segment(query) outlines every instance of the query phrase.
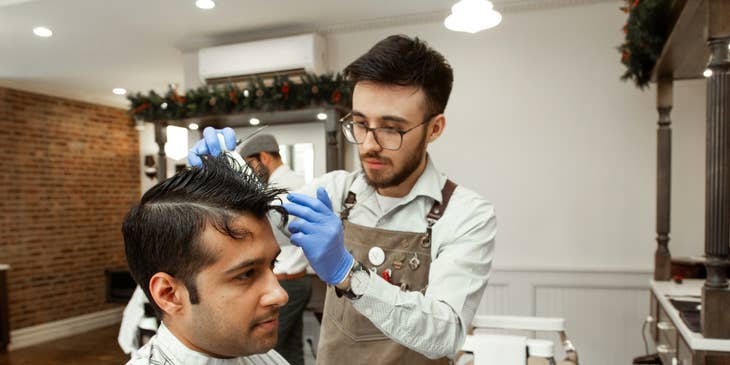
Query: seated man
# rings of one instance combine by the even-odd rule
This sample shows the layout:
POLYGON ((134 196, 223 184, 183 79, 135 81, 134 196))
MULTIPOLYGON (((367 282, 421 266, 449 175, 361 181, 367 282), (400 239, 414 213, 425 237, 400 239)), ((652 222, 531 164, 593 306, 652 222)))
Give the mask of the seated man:
POLYGON ((203 155, 203 168, 189 168, 158 184, 145 193, 140 203, 131 209, 122 225, 127 259, 131 273, 150 301, 162 322, 156 335, 134 355, 128 364, 288 364, 279 354, 272 350, 277 341, 278 310, 289 300, 272 270, 280 250, 267 219, 267 213, 273 210, 283 212, 281 207, 271 203, 284 191, 267 186, 226 156, 215 158, 203 155))

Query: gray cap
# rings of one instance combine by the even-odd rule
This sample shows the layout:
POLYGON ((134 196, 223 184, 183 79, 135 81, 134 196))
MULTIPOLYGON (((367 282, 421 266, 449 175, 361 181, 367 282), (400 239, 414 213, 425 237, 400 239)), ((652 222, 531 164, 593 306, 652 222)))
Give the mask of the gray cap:
POLYGON ((239 153, 244 158, 263 152, 279 152, 279 146, 274 136, 269 134, 260 134, 253 137, 249 140, 240 148, 239 153))

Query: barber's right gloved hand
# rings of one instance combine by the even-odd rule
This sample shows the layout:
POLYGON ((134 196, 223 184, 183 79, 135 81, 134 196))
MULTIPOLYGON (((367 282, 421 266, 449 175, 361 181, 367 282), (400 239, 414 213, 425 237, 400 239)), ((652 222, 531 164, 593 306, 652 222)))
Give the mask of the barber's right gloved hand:
POLYGON ((345 249, 343 229, 340 218, 332 211, 331 202, 325 189, 320 187, 316 193, 317 199, 304 194, 292 193, 287 196, 289 203, 282 204, 288 213, 302 219, 292 221, 289 225, 289 230, 292 234, 290 238, 294 245, 301 247, 312 267, 321 279, 329 284, 336 285, 343 281, 351 269, 354 259, 352 255, 345 249))
POLYGON ((199 140, 189 152, 188 159, 189 165, 198 167, 202 166, 202 161, 199 156, 205 154, 209 154, 213 156, 218 156, 221 152, 221 150, 218 138, 218 134, 222 134, 224 137, 226 148, 231 151, 235 150, 236 144, 236 137, 232 128, 228 127, 221 129, 215 129, 211 127, 206 127, 203 132, 203 139, 199 140))

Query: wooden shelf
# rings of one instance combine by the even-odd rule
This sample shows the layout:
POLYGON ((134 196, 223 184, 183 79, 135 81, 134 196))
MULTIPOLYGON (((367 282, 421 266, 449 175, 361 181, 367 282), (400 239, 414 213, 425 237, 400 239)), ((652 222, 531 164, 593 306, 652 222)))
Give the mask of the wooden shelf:
POLYGON ((709 58, 709 50, 707 46, 707 15, 708 7, 713 5, 710 0, 679 0, 673 2, 670 14, 670 24, 673 24, 671 32, 659 58, 652 72, 652 81, 656 82, 659 79, 669 79, 678 80, 702 78, 709 58))
MULTIPOLYGON (((212 126, 216 128, 229 127, 251 127, 249 120, 254 117, 260 119, 263 125, 272 125, 291 124, 313 122, 323 122, 317 119, 317 114, 321 112, 328 114, 334 110, 333 118, 328 118, 325 122, 325 124, 335 123, 339 116, 346 113, 340 108, 329 106, 327 107, 316 107, 283 111, 257 112, 247 112, 232 114, 216 115, 194 118, 189 118, 178 120, 172 120, 166 121, 167 124, 176 126, 185 127, 192 122, 198 123, 201 127, 208 126, 212 126)), ((332 126, 327 125, 329 131, 332 126)))
POLYGON ((672 2, 669 21, 672 29, 660 56, 652 72, 652 81, 655 82, 659 79, 667 79, 678 80, 702 78, 708 63, 710 54, 707 42, 709 38, 730 36, 730 0, 676 0, 672 2))

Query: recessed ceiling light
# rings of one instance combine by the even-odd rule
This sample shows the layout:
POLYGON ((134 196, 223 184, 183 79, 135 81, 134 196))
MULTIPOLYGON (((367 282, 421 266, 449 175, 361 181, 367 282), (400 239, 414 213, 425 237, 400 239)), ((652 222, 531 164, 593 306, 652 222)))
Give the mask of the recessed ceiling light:
POLYGON ((34 34, 40 37, 51 37, 53 34, 52 30, 46 27, 41 26, 33 28, 33 32, 34 34))
POLYGON ((452 8, 452 13, 445 19, 444 24, 447 29, 454 31, 474 33, 491 28, 497 25, 501 22, 502 18, 501 14, 493 9, 493 4, 487 0, 459 0, 452 8))
POLYGON ((321 112, 317 114, 317 119, 320 120, 326 120, 327 118, 327 114, 323 112, 321 112))
POLYGON ((199 129, 199 125, 196 123, 190 123, 188 127, 191 130, 197 130, 199 129))
POLYGON ((115 88, 111 91, 115 94, 118 95, 125 95, 127 93, 126 89, 122 88, 115 88))
POLYGON ((257 118, 250 118, 249 123, 251 125, 256 125, 260 124, 260 120, 257 118))
POLYGON ((215 2, 212 0, 196 0, 195 4, 198 8, 206 10, 213 9, 215 6, 215 2))

